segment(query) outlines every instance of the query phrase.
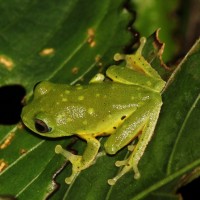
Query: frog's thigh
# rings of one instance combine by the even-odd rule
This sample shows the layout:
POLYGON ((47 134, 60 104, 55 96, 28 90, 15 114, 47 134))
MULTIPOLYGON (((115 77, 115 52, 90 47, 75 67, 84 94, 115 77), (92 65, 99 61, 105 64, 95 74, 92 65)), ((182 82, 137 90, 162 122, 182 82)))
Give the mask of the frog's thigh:
POLYGON ((107 69, 106 74, 106 75, 114 81, 117 82, 127 84, 132 84, 136 82, 140 82, 141 78, 141 75, 143 79, 144 76, 140 74, 138 74, 138 72, 132 70, 132 69, 125 67, 121 67, 113 65, 114 66, 111 66, 107 69), (138 77, 140 78, 137 78, 138 77))
MULTIPOLYGON (((147 142, 149 141, 151 136, 153 133, 159 113, 162 102, 150 101, 150 102, 142 107, 138 108, 129 118, 125 120, 123 124, 118 128, 114 134, 109 137, 105 143, 105 149, 108 154, 114 154, 119 150, 128 144, 135 138, 136 138, 141 131, 142 131, 142 136, 143 134, 148 135, 143 139, 147 142), (145 126, 149 126, 146 129, 145 126), (147 131, 147 134, 143 133, 147 131)), ((140 140, 142 137, 141 135, 140 140)))

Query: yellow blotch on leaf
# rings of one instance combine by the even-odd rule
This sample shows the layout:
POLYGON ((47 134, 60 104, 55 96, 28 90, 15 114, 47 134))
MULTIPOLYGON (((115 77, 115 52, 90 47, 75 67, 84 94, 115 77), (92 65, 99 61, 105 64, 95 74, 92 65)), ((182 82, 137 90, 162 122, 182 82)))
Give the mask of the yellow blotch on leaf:
POLYGON ((0 159, 0 172, 2 172, 8 165, 3 159, 0 159))
POLYGON ((42 56, 49 56, 54 54, 55 53, 55 49, 53 48, 46 48, 42 50, 39 54, 42 56))
POLYGON ((0 146, 0 149, 4 149, 8 146, 9 146, 12 140, 13 139, 15 134, 11 132, 8 136, 3 142, 0 146))
POLYGON ((3 67, 10 71, 13 69, 14 65, 14 64, 11 58, 8 57, 4 55, 0 55, 0 67, 2 64, 3 67))

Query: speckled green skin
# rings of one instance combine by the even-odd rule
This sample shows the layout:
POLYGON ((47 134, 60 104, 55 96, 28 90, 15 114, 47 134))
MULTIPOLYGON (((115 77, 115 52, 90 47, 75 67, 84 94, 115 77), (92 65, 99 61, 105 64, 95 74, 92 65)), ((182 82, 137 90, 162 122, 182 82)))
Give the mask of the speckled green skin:
POLYGON ((73 86, 62 84, 55 84, 45 81, 38 84, 35 89, 33 100, 23 108, 22 115, 22 120, 26 126, 35 132, 41 135, 54 138, 64 136, 76 135, 87 141, 87 147, 82 156, 73 154, 65 150, 59 145, 57 145, 55 151, 64 155, 72 164, 72 175, 66 179, 66 183, 70 184, 79 173, 82 170, 89 167, 95 161, 100 145, 96 137, 101 136, 109 135, 104 147, 107 154, 114 154, 129 143, 141 133, 137 145, 128 147, 131 152, 130 156, 127 160, 115 162, 117 166, 124 166, 117 176, 108 180, 109 184, 113 185, 117 180, 131 169, 135 171, 135 178, 139 178, 140 174, 137 167, 138 163, 144 152, 146 147, 150 140, 154 130, 159 114, 162 103, 160 91, 164 88, 165 83, 154 69, 146 61, 141 55, 141 51, 144 44, 144 38, 142 38, 140 47, 135 54, 122 56, 123 55, 115 54, 115 60, 125 59, 126 63, 126 67, 112 66, 107 70, 106 75, 113 81, 104 81, 104 75, 98 75, 93 78, 88 85, 79 85, 73 86))

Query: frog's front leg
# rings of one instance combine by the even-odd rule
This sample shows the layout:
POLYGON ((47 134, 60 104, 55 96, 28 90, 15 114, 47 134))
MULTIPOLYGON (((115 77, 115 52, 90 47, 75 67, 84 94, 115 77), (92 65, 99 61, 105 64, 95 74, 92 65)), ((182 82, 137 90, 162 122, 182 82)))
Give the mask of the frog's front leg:
POLYGON ((58 144, 55 148, 55 152, 58 154, 61 154, 69 160, 72 164, 72 172, 71 176, 66 178, 65 181, 67 184, 71 184, 72 182, 76 177, 79 173, 81 171, 87 168, 92 164, 95 159, 99 149, 100 145, 99 141, 94 137, 89 135, 81 135, 81 138, 87 141, 87 146, 82 156, 79 155, 75 155, 68 151, 64 149, 59 145, 58 144))
POLYGON ((112 179, 109 179, 108 182, 110 185, 114 185, 118 179, 132 169, 135 173, 134 178, 137 179, 141 176, 138 169, 138 163, 142 156, 144 152, 146 147, 150 140, 153 134, 156 123, 159 115, 160 109, 162 103, 161 100, 157 101, 158 100, 152 100, 137 110, 128 118, 126 120, 122 125, 122 126, 118 128, 115 134, 111 135, 108 139, 105 144, 105 148, 106 152, 110 154, 114 154, 128 144, 134 139, 138 136, 138 141, 136 145, 132 149, 132 151, 128 159, 121 161, 117 161, 116 164, 117 167, 123 166, 122 170, 112 179))

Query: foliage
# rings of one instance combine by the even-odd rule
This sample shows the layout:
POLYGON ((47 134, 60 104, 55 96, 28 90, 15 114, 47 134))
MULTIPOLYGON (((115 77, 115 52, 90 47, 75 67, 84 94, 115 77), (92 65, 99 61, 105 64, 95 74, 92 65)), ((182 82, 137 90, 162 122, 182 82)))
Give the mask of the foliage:
MULTIPOLYGON (((198 40, 172 73, 160 68, 164 65, 160 59, 163 49, 163 44, 158 41, 156 33, 148 38, 144 53, 145 58, 156 68, 167 82, 166 88, 163 92, 163 105, 153 138, 146 151, 139 165, 142 176, 139 180, 133 180, 133 172, 128 173, 114 186, 108 186, 107 179, 115 175, 118 170, 114 165, 115 161, 123 159, 128 151, 125 149, 114 156, 101 156, 95 164, 80 174, 71 186, 64 184, 64 178, 71 173, 71 165, 60 156, 54 153, 55 145, 59 143, 65 146, 70 146, 81 154, 85 146, 84 142, 74 137, 50 140, 46 138, 42 138, 26 129, 21 123, 9 125, 0 125, 0 186, 0 198, 7 196, 14 197, 18 199, 87 199, 125 199, 129 200, 146 199, 178 199, 175 190, 199 176, 200 158, 199 160, 200 149, 198 143, 200 139, 199 133, 200 127, 199 120, 200 114, 199 103, 200 73, 199 69, 200 61, 200 44, 198 40)), ((18 84, 26 88, 27 96, 31 96, 33 86, 40 80, 50 80, 54 82, 72 84, 81 83, 85 84, 96 72, 104 72, 105 68, 111 64, 114 53, 126 51, 137 38, 137 33, 132 30, 146 20, 138 21, 134 17, 132 10, 138 11, 134 1, 128 3, 122 0, 98 1, 61 0, 56 2, 47 0, 41 1, 35 0, 30 2, 23 0, 19 1, 13 0, 12 4, 8 1, 1 1, 0 8, 0 85, 2 86, 18 84)), ((165 19, 159 18, 162 25, 168 27, 165 36, 169 36, 168 44, 174 46, 172 39, 172 34, 175 22, 171 24, 165 19)), ((169 12, 175 9, 178 4, 170 2, 169 12)), ((159 17, 162 13, 155 5, 153 9, 159 17)), ((139 31, 141 35, 145 34, 142 27, 139 31)), ((7 109, 10 105, 1 105, 7 109)), ((104 142, 105 138, 100 138, 101 142, 104 142)), ((172 55, 169 49, 167 55, 172 55)), ((153 5, 153 0, 148 2, 153 5)))

